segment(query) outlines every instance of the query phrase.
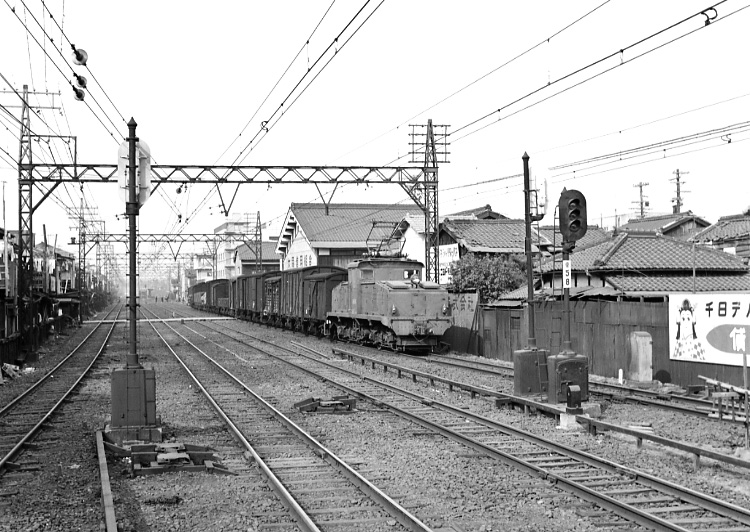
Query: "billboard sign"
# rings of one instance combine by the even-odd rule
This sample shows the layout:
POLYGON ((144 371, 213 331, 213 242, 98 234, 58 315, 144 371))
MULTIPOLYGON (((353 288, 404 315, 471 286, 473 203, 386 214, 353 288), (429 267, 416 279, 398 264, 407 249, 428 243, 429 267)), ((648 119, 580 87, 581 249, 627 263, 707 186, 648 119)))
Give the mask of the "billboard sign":
POLYGON ((736 366, 743 366, 743 356, 748 354, 748 334, 750 334, 750 293, 674 293, 669 295, 669 321, 670 359, 736 366))
POLYGON ((450 274, 450 264, 459 260, 459 252, 458 243, 453 244, 443 245, 438 246, 439 260, 439 284, 444 285, 449 285, 452 281, 452 277, 450 274))

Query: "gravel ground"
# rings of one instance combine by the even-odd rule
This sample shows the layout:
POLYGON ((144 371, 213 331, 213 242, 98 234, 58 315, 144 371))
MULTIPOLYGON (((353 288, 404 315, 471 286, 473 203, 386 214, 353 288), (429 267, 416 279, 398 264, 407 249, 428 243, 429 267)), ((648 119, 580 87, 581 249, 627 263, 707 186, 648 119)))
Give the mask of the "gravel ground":
MULTIPOLYGON (((454 524, 471 531, 524 530, 591 530, 595 528, 586 515, 593 507, 527 474, 480 455, 360 400, 356 414, 342 415, 302 414, 291 405, 310 396, 325 398, 338 393, 328 384, 260 358, 244 347, 239 354, 246 359, 246 379, 257 387, 260 393, 344 459, 351 462, 368 478, 436 530, 454 524)), ((246 464, 233 440, 157 338, 144 325, 139 334, 141 363, 157 374, 157 414, 161 417, 165 436, 184 443, 213 446, 226 466, 240 474, 232 477, 194 473, 178 473, 130 478, 126 461, 109 459, 119 529, 128 532, 196 530, 256 532, 264 529, 269 514, 283 514, 275 497, 255 470, 246 464)), ((125 329, 118 326, 111 341, 105 365, 83 389, 59 425, 72 429, 57 458, 27 479, 8 507, 8 497, 0 497, 0 530, 98 530, 101 518, 98 484, 90 480, 96 471, 93 431, 103 428, 110 411, 108 370, 121 365, 127 351, 125 329), (59 464, 80 466, 61 468, 59 464)), ((470 398, 468 394, 405 379, 397 379, 395 374, 341 361, 342 367, 411 389, 416 393, 451 403, 557 441, 575 444, 578 448, 749 508, 750 485, 748 471, 703 459, 700 470, 692 472, 692 457, 645 442, 640 451, 632 438, 608 433, 593 437, 582 431, 560 431, 551 419, 495 407, 492 401, 470 398)), ((651 422, 657 434, 729 451, 744 444, 742 428, 647 407, 624 404, 603 404, 604 420, 613 423, 651 422)), ((72 347, 74 338, 61 338, 36 365, 36 371, 0 388, 0 404, 4 404, 72 347)), ((238 322, 232 326, 283 343, 292 340, 329 351, 330 343, 238 322)), ((477 383, 477 373, 442 369, 441 374, 477 383)), ((504 379, 494 378, 494 388, 500 388, 504 379)), ((397 362, 409 366, 408 358, 397 362)))
MULTIPOLYGON (((698 471, 693 471, 692 455, 644 441, 642 449, 637 448, 634 438, 616 433, 601 433, 593 437, 581 431, 571 432, 557 429, 553 419, 542 416, 524 416, 520 412, 494 408, 494 400, 482 399, 472 400, 467 393, 448 391, 447 387, 439 384, 432 388, 425 382, 412 383, 410 378, 398 379, 395 372, 383 373, 382 368, 372 370, 369 365, 347 363, 347 367, 370 377, 399 385, 426 396, 466 407, 473 411, 551 439, 565 443, 576 440, 577 447, 607 459, 672 481, 732 502, 746 508, 750 508, 750 471, 704 458, 698 471)), ((601 420, 616 424, 651 423, 655 434, 679 441, 685 441, 729 454, 749 458, 744 451, 744 428, 738 425, 641 405, 603 402, 601 420)), ((479 373, 433 365, 348 344, 341 348, 377 357, 381 356, 399 364, 463 381, 508 391, 512 390, 512 380, 495 377, 478 377, 479 373)), ((329 341, 297 336, 293 340, 324 352, 331 349, 329 341)), ((256 328, 262 335, 265 329, 256 328)))
MULTIPOLYGON (((293 403, 309 397, 329 398, 340 393, 336 388, 280 363, 255 354, 250 350, 217 335, 209 333, 199 324, 189 326, 228 347, 247 361, 230 369, 241 374, 244 381, 263 396, 273 398, 278 408, 306 430, 316 435, 328 449, 352 463, 371 481, 405 506, 429 526, 435 528, 457 525, 469 530, 594 530, 593 526, 577 513, 577 509, 591 507, 535 478, 531 477, 497 461, 481 457, 465 447, 439 436, 426 433, 424 429, 360 400, 356 413, 339 415, 303 413, 294 408, 293 403)), ((278 337, 278 330, 255 329, 280 345, 289 344, 285 336, 278 337)), ((212 355, 231 362, 237 358, 213 349, 212 355)), ((237 324, 237 328, 249 330, 248 324, 237 324)), ((211 348, 204 343, 201 347, 207 351, 211 348)))
MULTIPOLYGON (((99 531, 101 521, 101 494, 94 432, 108 413, 109 400, 108 375, 105 366, 115 360, 115 356, 107 355, 74 397, 63 405, 61 414, 55 417, 50 427, 42 431, 34 440, 41 448, 24 452, 16 461, 32 470, 23 473, 9 472, 0 479, 0 522, 0 530, 18 532, 47 531, 99 531)), ((33 366, 35 370, 0 387, 0 404, 4 405, 45 374, 91 330, 91 326, 85 326, 81 329, 71 330, 71 337, 61 337, 45 346, 38 361, 33 366)))

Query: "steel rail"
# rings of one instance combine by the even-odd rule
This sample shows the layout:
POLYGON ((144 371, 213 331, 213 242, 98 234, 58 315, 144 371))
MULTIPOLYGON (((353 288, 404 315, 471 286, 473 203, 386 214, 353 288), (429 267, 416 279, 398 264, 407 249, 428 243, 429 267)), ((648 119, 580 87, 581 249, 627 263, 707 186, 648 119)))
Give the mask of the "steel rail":
MULTIPOLYGON (((157 318, 148 322, 199 387, 217 412, 237 436, 252 455, 255 461, 262 466, 263 471, 284 494, 282 498, 284 502, 293 506, 293 513, 307 519, 311 525, 315 526, 305 512, 262 459, 247 440, 210 396, 194 375, 168 344, 153 324, 154 320, 165 325, 225 374, 251 396, 283 424, 317 452, 317 454, 340 471, 356 486, 386 509, 396 520, 409 530, 416 532, 430 532, 430 528, 361 475, 329 449, 324 446, 280 411, 267 402, 228 370, 170 325, 157 318)), ((315 527, 309 530, 319 530, 315 527)))
MULTIPOLYGON (((245 449, 252 459, 256 463, 263 474, 268 480, 272 489, 281 500, 282 504, 288 509, 299 526, 306 532, 320 532, 320 530, 294 499, 281 482, 262 459, 241 431, 226 414, 205 388, 197 377, 187 366, 185 362, 181 359, 157 329, 151 320, 147 320, 152 328, 208 401, 210 405, 245 449)), ((190 345, 200 352, 204 353, 191 343, 190 345)))
MULTIPOLYGON (((493 397, 513 403, 558 417, 560 413, 559 409, 553 408, 549 405, 532 399, 517 396, 471 384, 454 380, 380 360, 364 355, 352 353, 338 348, 331 348, 334 354, 339 353, 350 358, 357 358, 371 362, 373 367, 377 364, 382 365, 386 371, 389 368, 396 370, 400 378, 403 373, 411 374, 414 380, 419 377, 429 380, 431 386, 436 382, 441 382, 447 385, 451 392, 456 388, 469 392, 473 398, 477 396, 493 397)), ((647 440, 691 454, 694 458, 696 466, 700 457, 710 458, 725 463, 746 469, 750 468, 750 462, 729 455, 682 442, 644 433, 640 433, 620 426, 596 421, 584 416, 578 416, 577 420, 580 424, 588 426, 590 432, 594 432, 598 425, 601 430, 608 430, 633 436, 640 446, 642 440, 647 440)), ((422 357, 406 355, 399 355, 399 359, 403 357, 419 360, 426 360, 422 357)), ((321 356, 325 356, 311 348, 292 342, 302 348, 312 351, 321 356)), ((239 334, 247 334, 240 331, 232 330, 239 334)), ((685 413, 695 414, 691 410, 685 413)), ((253 338, 262 341, 251 335, 247 335, 253 338)))
MULTIPOLYGON (((446 383, 451 391, 455 388, 462 389, 470 392, 474 398, 475 395, 494 397, 540 411, 559 416, 560 412, 549 405, 529 398, 515 396, 479 386, 452 380, 373 358, 368 356, 350 352, 334 347, 331 352, 346 356, 350 360, 355 358, 372 363, 373 367, 377 364, 397 370, 399 378, 403 372, 429 380, 433 385, 435 381, 446 383)), ((639 446, 642 440, 647 440, 688 453, 696 457, 707 457, 721 462, 748 469, 750 468, 750 462, 728 455, 708 449, 658 436, 637 431, 592 419, 587 416, 576 416, 578 423, 588 426, 590 432, 594 432, 597 428, 621 433, 632 436, 637 439, 639 446)))
MULTIPOLYGON (((255 340, 270 345, 338 371, 343 372, 363 381, 412 399, 428 406, 436 406, 440 409, 470 419, 482 425, 531 442, 612 474, 622 475, 632 481, 698 506, 702 509, 743 524, 750 527, 750 511, 740 507, 656 477, 554 442, 439 401, 425 397, 339 367, 324 360, 320 360, 235 330, 255 340)), ((687 531, 688 529, 654 515, 550 471, 464 435, 363 392, 276 355, 269 355, 309 374, 323 379, 342 390, 388 408, 422 426, 460 442, 478 451, 495 457, 506 463, 546 479, 585 499, 643 526, 647 526, 656 530, 687 531)))
MULTIPOLYGON (((40 429, 53 415, 55 412, 72 393, 86 376, 104 351, 116 324, 113 323, 105 338, 96 354, 82 373, 73 384, 62 396, 48 411, 37 424, 28 431, 21 439, 5 456, 0 459, 0 473, 4 470, 6 465, 40 429)), ((93 334, 93 332, 85 337, 84 342, 93 334)), ((68 361, 72 353, 64 359, 68 361)), ((83 342, 75 349, 80 348, 83 342)))
MULTIPOLYGON (((91 335, 106 321, 102 320, 94 322, 88 322, 96 324, 92 330, 77 346, 72 349, 70 353, 51 369, 44 376, 2 408, 0 408, 0 416, 5 414, 15 405, 22 400, 39 386, 45 382, 51 376, 73 356, 88 340, 91 335)), ((111 309, 104 318, 106 319, 115 309, 111 309)), ((121 309, 122 307, 118 310, 118 314, 121 309)))
MULTIPOLYGON (((692 415, 704 416, 708 414, 707 409, 712 406, 711 401, 693 397, 676 395, 613 384, 593 381, 589 381, 589 392, 608 396, 615 400, 645 404, 692 415), (675 403, 685 403, 707 408, 702 410, 675 403), (594 388, 606 388, 615 390, 615 392, 602 392, 594 388), (656 399, 647 398, 652 397, 656 399)), ((515 369, 511 367, 504 367, 477 361, 462 361, 458 358, 441 355, 433 355, 426 357, 421 357, 421 359, 431 363, 471 370, 507 377, 513 375, 515 369)), ((727 417, 726 421, 735 421, 739 423, 745 423, 741 421, 731 420, 727 417)), ((405 356, 419 360, 420 357, 405 356)))

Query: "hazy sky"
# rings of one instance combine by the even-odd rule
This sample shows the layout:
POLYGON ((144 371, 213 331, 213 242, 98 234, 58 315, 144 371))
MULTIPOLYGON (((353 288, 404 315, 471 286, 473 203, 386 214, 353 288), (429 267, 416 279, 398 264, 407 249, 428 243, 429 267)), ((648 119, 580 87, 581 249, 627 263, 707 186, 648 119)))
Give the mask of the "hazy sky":
MULTIPOLYGON (((53 101, 61 110, 40 109, 40 115, 56 133, 77 136, 79 163, 115 163, 118 145, 128 131, 124 121, 132 116, 158 164, 231 164, 243 152, 245 165, 409 165, 409 124, 450 124, 450 163, 439 165, 439 210, 442 215, 487 204, 509 217, 523 217, 522 157, 528 151, 537 188, 548 191, 550 208, 543 222, 552 224, 552 211, 563 187, 579 189, 587 196, 590 222, 612 227, 615 215, 634 216, 641 183, 652 214, 670 213, 676 191, 673 171, 682 171, 684 206, 713 223, 722 215, 738 214, 750 204, 749 156, 750 121, 749 0, 727 0, 710 12, 679 23, 713 5, 704 1, 487 1, 397 0, 212 1, 46 1, 54 21, 39 0, 10 0, 0 6, 0 73, 17 89, 28 83, 33 90, 63 93, 53 101), (69 40, 89 54, 88 69, 75 66, 75 72, 88 78, 87 106, 73 98, 71 68, 54 48, 62 43, 63 55, 72 66, 69 40), (49 59, 15 16, 42 42, 42 33, 32 13, 55 41, 44 43, 49 59), (269 118, 272 128, 241 152, 269 118)), ((141 209, 140 231, 209 233, 224 220, 212 185, 195 185, 178 195, 176 185, 165 185, 141 209), (178 212, 189 224, 176 226, 178 212)), ((277 232, 291 202, 320 201, 314 185, 243 185, 229 214, 257 213, 277 232)), ((42 204, 33 220, 37 236, 45 223, 49 239, 67 243, 75 232, 59 202, 79 208, 81 187, 67 185, 42 204)), ((84 196, 111 233, 125 233, 128 224, 114 215, 125 211, 114 184, 84 186, 84 196)), ((339 186, 333 202, 411 203, 399 185, 339 186)), ((0 176, 5 183, 6 227, 18 227, 17 173, 0 150, 0 176)), ((18 158, 18 124, 0 108, 0 148, 18 158)), ((71 161, 66 145, 36 145, 34 160, 71 161)), ((0 103, 17 117, 19 100, 0 78, 0 103)), ((51 106, 52 98, 33 95, 31 105, 51 106)), ((33 131, 50 133, 37 116, 32 118, 33 131)))

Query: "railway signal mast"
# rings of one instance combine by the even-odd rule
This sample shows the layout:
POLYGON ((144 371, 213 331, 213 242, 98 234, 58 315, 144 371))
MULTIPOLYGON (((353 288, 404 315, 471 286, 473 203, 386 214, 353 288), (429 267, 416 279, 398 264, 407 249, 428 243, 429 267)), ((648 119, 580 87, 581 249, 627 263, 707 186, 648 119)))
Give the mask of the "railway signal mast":
POLYGON ((136 255, 137 243, 137 217, 141 206, 149 196, 150 180, 150 155, 144 143, 139 144, 136 135, 136 123, 133 118, 128 122, 129 136, 121 146, 119 154, 120 161, 119 168, 122 174, 127 167, 127 179, 123 176, 122 181, 127 183, 127 193, 126 212, 129 222, 129 350, 124 368, 113 370, 111 377, 111 401, 112 409, 111 422, 108 433, 116 443, 121 444, 125 440, 161 441, 161 429, 156 413, 155 370, 143 368, 138 359, 137 332, 137 285, 136 281, 137 263, 136 255), (136 180, 140 181, 139 190, 136 190, 136 180), (128 165, 122 161, 126 153, 128 165), (136 170, 141 174, 138 178, 136 170))
POLYGON ((563 237, 563 303, 562 348, 561 353, 547 357, 547 365, 549 385, 548 400, 552 404, 566 402, 569 414, 582 414, 581 401, 588 400, 588 357, 576 354, 571 345, 569 290, 573 285, 571 254, 577 241, 587 233, 587 206, 585 197, 580 191, 563 189, 558 204, 560 229, 563 237))

